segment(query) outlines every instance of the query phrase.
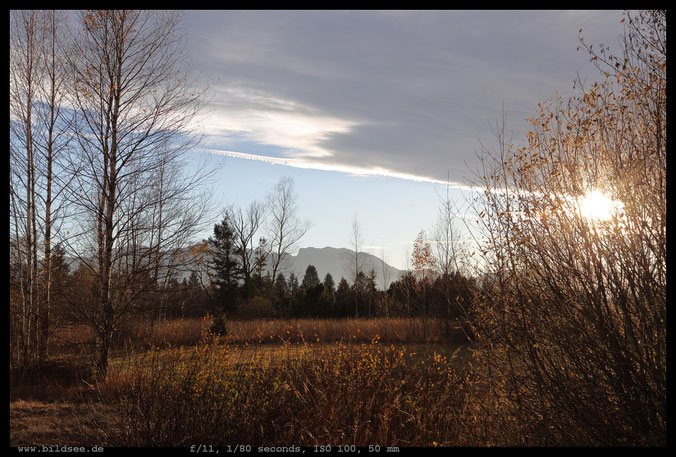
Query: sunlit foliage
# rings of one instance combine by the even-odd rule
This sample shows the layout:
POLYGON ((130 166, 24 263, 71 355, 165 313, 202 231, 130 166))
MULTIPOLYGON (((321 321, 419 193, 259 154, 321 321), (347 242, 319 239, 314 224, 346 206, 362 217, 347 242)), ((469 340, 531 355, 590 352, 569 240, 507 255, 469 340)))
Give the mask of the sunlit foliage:
POLYGON ((515 146, 499 133, 499 152, 485 151, 483 218, 487 242, 483 252, 492 277, 475 318, 483 374, 491 380, 494 399, 491 420, 502 425, 519 424, 515 427, 494 427, 497 442, 524 444, 611 445, 653 445, 666 443, 666 17, 663 12, 643 12, 636 17, 626 14, 622 55, 614 58, 606 47, 597 52, 581 41, 602 73, 602 81, 585 88, 579 85, 580 94, 567 100, 558 98, 539 104, 524 146, 515 146))

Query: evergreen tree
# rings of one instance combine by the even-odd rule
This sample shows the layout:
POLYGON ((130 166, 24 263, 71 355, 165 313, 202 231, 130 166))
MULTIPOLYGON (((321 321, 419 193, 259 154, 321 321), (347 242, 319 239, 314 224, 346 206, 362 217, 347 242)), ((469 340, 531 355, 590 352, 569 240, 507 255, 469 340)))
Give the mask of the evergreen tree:
POLYGON ((279 273, 276 278, 272 288, 272 300, 278 315, 284 317, 288 316, 290 309, 290 293, 286 279, 283 273, 279 273))
POLYGON ((376 281, 376 276, 375 269, 371 269, 370 274, 366 277, 365 286, 365 294, 368 305, 368 315, 371 317, 373 314, 377 292, 376 281))
POLYGON ((322 314, 322 310, 320 306, 320 297, 323 290, 323 286, 319 278, 316 268, 312 265, 308 265, 306 272, 301 285, 301 289, 305 292, 303 301, 301 299, 302 306, 301 311, 302 315, 309 316, 318 316, 322 314))
POLYGON ((320 280, 316 268, 312 265, 308 265, 306 270, 305 275, 302 281, 302 286, 306 288, 314 287, 320 284, 320 280))
MULTIPOLYGON (((51 282, 51 294, 53 295, 52 304, 52 309, 57 319, 62 317, 64 309, 67 305, 67 301, 65 298, 70 281, 71 276, 70 267, 66 259, 65 251, 61 245, 57 244, 52 250, 51 255, 51 271, 52 277, 51 282)), ((10 278, 10 286, 12 285, 10 278)))
POLYGON ((186 306, 183 312, 184 316, 201 316, 208 312, 210 305, 207 294, 204 289, 198 273, 196 271, 192 271, 190 277, 186 279, 184 277, 182 287, 184 297, 185 295, 186 306))
POLYGON ((415 301, 416 291, 418 287, 417 281, 415 276, 411 271, 407 271, 396 281, 393 282, 388 290, 388 294, 394 305, 398 307, 400 311, 409 316, 415 315, 414 303, 415 301))
POLYGON ((215 300, 219 307, 224 311, 234 311, 237 305, 238 299, 238 281, 241 276, 241 271, 239 263, 235 255, 234 234, 226 215, 221 223, 214 225, 214 235, 208 241, 212 254, 211 267, 215 273, 215 279, 212 281, 215 288, 215 300))
POLYGON ((267 241, 263 236, 259 240, 259 244, 256 249, 254 261, 254 273, 260 277, 262 277, 265 269, 268 263, 268 258, 269 250, 268 246, 267 241))
POLYGON ((356 302, 358 307, 355 311, 357 316, 365 314, 363 309, 365 304, 367 304, 368 279, 366 275, 362 270, 356 275, 355 282, 352 287, 353 297, 356 296, 360 298, 356 302))
POLYGON ((292 272, 289 277, 288 282, 288 289, 291 294, 296 294, 297 291, 299 286, 298 280, 295 274, 292 272))
POLYGON ((329 272, 327 274, 321 288, 321 294, 319 298, 318 309, 319 316, 327 317, 335 314, 335 306, 336 302, 335 297, 335 285, 332 277, 329 272))
POLYGON ((353 303, 354 303, 353 294, 349 284, 345 278, 341 278, 335 293, 335 300, 334 315, 337 317, 345 317, 351 314, 353 303))
POLYGON ((335 292, 335 283, 333 278, 331 274, 327 273, 324 279, 324 287, 332 292, 335 292))
POLYGON ((290 312, 292 316, 297 317, 302 317, 306 315, 307 294, 305 288, 301 286, 297 287, 297 288, 295 293, 291 294, 290 303, 290 312))

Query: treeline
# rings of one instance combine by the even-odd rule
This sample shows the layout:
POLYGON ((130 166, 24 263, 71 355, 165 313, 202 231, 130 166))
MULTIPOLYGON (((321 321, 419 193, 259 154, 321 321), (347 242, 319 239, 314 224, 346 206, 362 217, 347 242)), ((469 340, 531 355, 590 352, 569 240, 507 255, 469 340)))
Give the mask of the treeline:
MULTIPOLYGON (((478 291, 476 280, 461 273, 458 268, 461 250, 457 245, 457 231, 453 217, 441 218, 436 226, 437 232, 456 232, 447 235, 446 242, 439 240, 435 241, 438 253, 433 253, 431 240, 425 240, 425 231, 421 232, 415 241, 411 261, 414 268, 392 282, 377 285, 375 268, 365 269, 358 257, 353 280, 349 282, 344 276, 337 282, 330 273, 321 279, 314 265, 308 265, 303 277, 299 278, 292 272, 287 275, 281 271, 274 276, 270 264, 284 266, 266 246, 265 238, 261 238, 255 250, 238 236, 232 212, 227 212, 222 221, 214 227, 214 234, 199 247, 204 267, 201 274, 209 279, 204 288, 206 302, 211 304, 212 312, 223 313, 232 318, 267 317, 344 317, 422 316, 427 324, 426 318, 443 318, 448 326, 460 318, 466 318, 474 296, 478 291)), ((351 258, 345 268, 351 269, 351 258)))
MULTIPOLYGON (((343 276, 337 283, 329 272, 321 280, 314 265, 309 264, 302 279, 293 274, 278 273, 274 282, 269 274, 252 276, 248 299, 242 282, 228 290, 220 289, 216 283, 204 283, 196 270, 184 279, 173 278, 164 285, 147 286, 144 298, 148 303, 135 317, 149 320, 200 317, 224 313, 227 318, 241 319, 258 318, 355 318, 355 304, 361 317, 419 317, 426 313, 430 317, 455 320, 464 318, 480 290, 477 280, 457 272, 449 276, 437 275, 432 279, 417 278, 414 272, 407 271, 384 291, 377 287, 373 269, 369 273, 359 272, 356 283, 351 284, 343 276)), ((76 295, 83 295, 85 286, 93 284, 85 268, 71 269, 62 249, 57 248, 53 258, 54 266, 52 314, 52 323, 57 326, 78 321, 76 313, 68 307, 76 295)), ((16 274, 12 272, 10 283, 17 284, 16 274)), ((12 286, 10 293, 15 294, 19 291, 12 286)))
MULTIPOLYGON (((237 261, 233 259, 229 269, 210 272, 214 279, 205 282, 197 269, 181 280, 174 276, 164 284, 153 283, 148 277, 144 295, 137 298, 146 304, 128 318, 152 320, 223 315, 226 319, 283 318, 354 318, 357 313, 361 318, 380 317, 426 317, 443 320, 450 335, 457 337, 470 329, 465 321, 480 290, 476 279, 456 271, 449 275, 430 273, 426 278, 408 270, 385 290, 377 288, 375 269, 358 273, 356 282, 350 284, 343 276, 337 283, 329 272, 321 279, 313 265, 308 265, 302 279, 293 274, 278 273, 274 281, 269 273, 260 268, 253 273, 246 288, 242 279, 243 273, 237 261)), ((91 297, 96 287, 87 267, 72 268, 62 247, 57 246, 52 253, 52 295, 51 322, 55 327, 80 322, 79 309, 71 307, 78 297, 91 297)), ((16 270, 10 270, 10 293, 15 295, 20 290, 15 286, 20 283, 16 270)), ((212 259, 209 267, 216 268, 220 263, 212 259)))
POLYGON ((271 317, 326 317, 343 318, 354 317, 421 316, 425 314, 435 317, 458 319, 471 307, 472 297, 478 292, 477 281, 458 272, 448 275, 437 275, 431 279, 417 278, 413 272, 407 271, 398 279, 392 282, 387 290, 380 290, 376 283, 376 274, 374 270, 358 273, 356 282, 351 284, 343 276, 337 283, 329 272, 321 280, 314 265, 308 265, 303 278, 298 278, 293 272, 287 275, 279 273, 273 282, 271 275, 254 274, 248 298, 243 285, 235 284, 229 288, 219 288, 216 282, 204 290, 203 301, 212 312, 225 312, 229 317, 248 318, 271 317))

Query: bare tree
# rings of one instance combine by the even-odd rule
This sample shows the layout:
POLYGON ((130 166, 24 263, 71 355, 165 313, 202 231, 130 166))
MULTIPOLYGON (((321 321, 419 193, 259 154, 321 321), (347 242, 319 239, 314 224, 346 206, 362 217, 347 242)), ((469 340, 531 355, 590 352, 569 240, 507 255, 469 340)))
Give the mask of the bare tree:
MULTIPOLYGON (((404 274, 401 278, 409 277, 413 278, 413 273, 411 267, 411 261, 410 248, 408 243, 403 247, 404 263, 404 274)), ((404 292, 405 296, 404 305, 406 313, 409 317, 413 315, 412 308, 412 298, 411 296, 414 291, 413 288, 405 287, 404 292)))
MULTIPOLYGON (((347 260, 346 258, 347 270, 351 278, 353 278, 353 283, 356 287, 359 274, 364 272, 364 261, 361 252, 363 243, 361 230, 356 213, 354 214, 351 226, 351 235, 349 243, 352 252, 347 260)), ((358 290, 355 286, 355 318, 359 318, 359 295, 358 290)))
POLYGON ((264 204, 253 200, 246 209, 231 207, 227 209, 227 213, 231 228, 234 233, 236 254, 239 258, 241 271, 244 284, 244 299, 250 298, 250 286, 251 278, 257 267, 256 261, 257 249, 257 243, 260 241, 257 236, 267 217, 267 210, 264 204))
POLYGON ((74 128, 82 168, 74 184, 69 201, 80 208, 80 234, 69 245, 90 272, 95 290, 93 303, 82 306, 80 315, 93 327, 96 339, 96 375, 106 377, 109 348, 115 327, 141 302, 140 297, 152 287, 160 268, 168 275, 167 263, 160 265, 158 256, 172 255, 196 229, 204 207, 192 193, 204 176, 200 172, 175 180, 166 173, 173 168, 179 174, 186 153, 195 143, 195 137, 191 132, 191 123, 201 108, 202 92, 191 89, 192 78, 189 68, 180 69, 187 59, 181 44, 178 14, 165 12, 116 10, 112 11, 85 11, 80 13, 81 29, 74 34, 68 62, 72 76, 70 104, 78 111, 74 128))
POLYGON ((16 11, 11 14, 10 53, 10 186, 11 217, 14 227, 14 242, 10 245, 16 248, 16 263, 19 268, 19 283, 21 307, 21 324, 15 327, 19 334, 18 339, 20 363, 25 365, 37 355, 38 333, 38 246, 36 207, 36 165, 34 131, 34 106, 38 99, 37 94, 42 63, 40 50, 39 23, 38 13, 34 11, 16 11))
POLYGON ((440 200, 439 212, 437 222, 432 230, 436 263, 439 273, 449 275, 455 271, 459 271, 459 262, 461 250, 460 227, 457 221, 458 217, 458 210, 455 203, 450 197, 450 185, 447 181, 445 188, 445 195, 439 196, 440 200))
POLYGON ((446 316, 445 325, 447 332, 450 332, 453 305, 462 309, 462 305, 457 298, 457 294, 452 293, 451 284, 452 278, 459 273, 459 265, 462 248, 460 236, 460 227, 457 221, 458 217, 458 211, 454 202, 450 197, 449 186, 447 181, 445 195, 440 197, 440 204, 437 222, 433 229, 433 246, 436 269, 440 276, 442 283, 442 290, 446 303, 446 316))
POLYGON ((52 298, 52 253, 53 243, 63 237, 60 229, 64 221, 68 216, 68 208, 65 195, 72 179, 78 171, 74 166, 70 165, 69 146, 72 140, 71 129, 72 115, 64 107, 67 77, 63 46, 61 35, 65 28, 63 22, 63 13, 55 11, 42 11, 40 15, 42 44, 41 49, 43 63, 39 88, 40 103, 36 112, 36 124, 39 130, 34 136, 36 150, 40 159, 40 175, 38 199, 41 209, 38 215, 42 229, 44 251, 41 270, 42 274, 43 294, 38 311, 40 332, 38 343, 38 358, 41 362, 47 358, 49 346, 50 317, 52 298))
POLYGON ((285 269, 285 263, 294 250, 296 245, 309 229, 311 225, 309 221, 302 221, 296 216, 297 204, 293 178, 283 176, 275 186, 272 192, 268 194, 267 200, 269 215, 267 230, 269 234, 270 246, 272 253, 272 277, 273 285, 277 277, 277 273, 285 269))

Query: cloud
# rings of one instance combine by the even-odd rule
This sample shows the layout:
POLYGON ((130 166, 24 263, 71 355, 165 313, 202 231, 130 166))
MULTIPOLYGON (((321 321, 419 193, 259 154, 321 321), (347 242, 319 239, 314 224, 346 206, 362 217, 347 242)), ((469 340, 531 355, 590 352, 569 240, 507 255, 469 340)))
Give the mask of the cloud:
MULTIPOLYGON (((260 161, 272 164, 288 166, 298 168, 340 172, 350 174, 356 176, 379 176, 396 178, 421 182, 428 182, 446 185, 447 182, 424 176, 419 176, 387 169, 380 167, 362 167, 355 165, 349 165, 316 160, 309 158, 278 157, 225 150, 207 148, 203 151, 213 154, 240 159, 260 161)), ((449 182, 448 184, 453 188, 469 190, 474 190, 474 188, 458 183, 449 182)))
POLYGON ((209 142, 253 142, 285 149, 292 149, 296 157, 329 157, 334 154, 323 145, 334 134, 348 134, 356 124, 355 122, 323 114, 317 110, 296 101, 284 99, 263 91, 246 87, 241 86, 220 88, 214 97, 216 101, 211 108, 208 116, 204 116, 201 127, 207 133, 209 142))
POLYGON ((268 147, 298 166, 421 179, 466 183, 478 165, 475 153, 480 149, 478 138, 491 142, 490 124, 500 117, 503 103, 509 114, 508 127, 523 136, 524 119, 533 113, 539 101, 569 92, 578 71, 589 80, 597 75, 584 54, 576 51, 579 28, 587 30, 586 41, 612 43, 621 32, 620 12, 496 11, 197 11, 188 13, 190 46, 204 78, 213 84, 213 102, 204 126, 211 146, 217 149, 257 154, 263 149, 241 149, 253 145, 268 147))

